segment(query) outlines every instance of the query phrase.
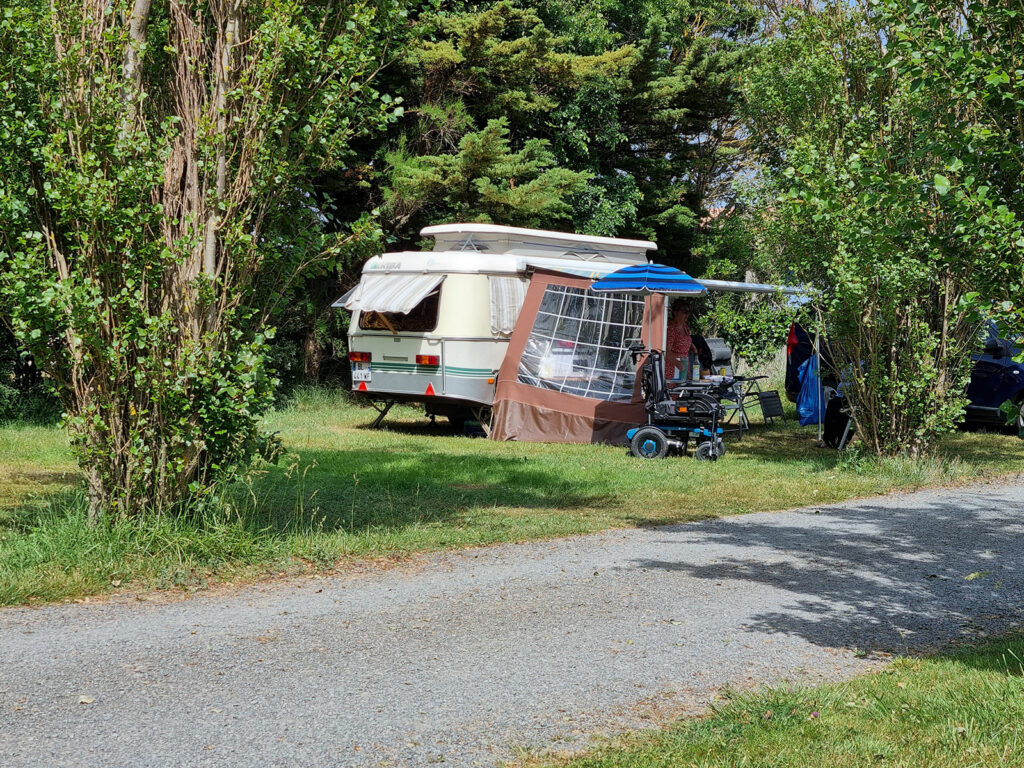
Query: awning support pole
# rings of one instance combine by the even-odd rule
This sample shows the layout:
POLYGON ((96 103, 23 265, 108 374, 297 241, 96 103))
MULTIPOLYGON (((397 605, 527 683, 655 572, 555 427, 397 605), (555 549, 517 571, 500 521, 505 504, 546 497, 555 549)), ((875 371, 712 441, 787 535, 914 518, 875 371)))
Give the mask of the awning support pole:
POLYGON ((815 334, 815 355, 817 367, 817 379, 815 392, 817 405, 818 422, 817 426, 818 442, 823 442, 823 419, 821 409, 822 383, 821 374, 820 343, 820 325, 815 334))

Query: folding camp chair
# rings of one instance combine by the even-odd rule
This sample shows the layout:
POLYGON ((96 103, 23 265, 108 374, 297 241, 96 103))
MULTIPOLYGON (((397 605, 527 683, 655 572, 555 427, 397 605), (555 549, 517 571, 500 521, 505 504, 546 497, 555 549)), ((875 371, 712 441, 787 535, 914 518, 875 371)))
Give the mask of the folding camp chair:
POLYGON ((765 422, 774 424, 774 418, 781 418, 785 421, 785 415, 783 405, 778 390, 758 390, 756 396, 765 422))

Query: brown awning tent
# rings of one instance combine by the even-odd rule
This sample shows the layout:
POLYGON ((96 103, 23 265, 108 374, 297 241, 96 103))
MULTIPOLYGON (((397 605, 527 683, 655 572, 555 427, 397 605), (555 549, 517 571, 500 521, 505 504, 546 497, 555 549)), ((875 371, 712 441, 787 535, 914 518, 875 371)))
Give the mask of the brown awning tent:
POLYGON ((645 421, 644 407, 636 384, 635 367, 629 351, 630 341, 638 339, 649 346, 651 328, 656 335, 653 346, 663 348, 665 297, 591 292, 592 279, 538 269, 533 274, 498 377, 491 426, 491 439, 536 442, 624 442, 626 430, 645 421))

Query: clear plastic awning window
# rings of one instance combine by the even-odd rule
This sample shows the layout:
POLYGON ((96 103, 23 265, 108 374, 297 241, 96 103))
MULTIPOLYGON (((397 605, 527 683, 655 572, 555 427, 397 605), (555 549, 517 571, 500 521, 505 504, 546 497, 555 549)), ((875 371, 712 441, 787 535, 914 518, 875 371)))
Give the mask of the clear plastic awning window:
POLYGON ((548 285, 519 364, 518 381, 528 385, 606 401, 632 401, 636 370, 629 351, 630 342, 640 340, 644 309, 644 298, 636 295, 591 292, 585 289, 555 285, 548 285))
POLYGON ((488 277, 490 293, 490 317, 492 333, 510 336, 513 330, 524 301, 528 281, 518 277, 503 277, 492 276, 488 277))
POLYGON ((444 280, 444 274, 364 274, 358 286, 345 304, 345 308, 350 310, 373 311, 383 313, 408 313, 444 280))

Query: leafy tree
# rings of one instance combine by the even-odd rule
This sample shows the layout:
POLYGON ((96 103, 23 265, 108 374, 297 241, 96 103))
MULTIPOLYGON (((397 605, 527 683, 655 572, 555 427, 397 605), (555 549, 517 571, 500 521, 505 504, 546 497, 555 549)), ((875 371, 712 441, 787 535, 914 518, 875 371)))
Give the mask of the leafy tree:
POLYGON ((294 238, 296 230, 317 232, 324 218, 307 183, 317 170, 341 161, 352 138, 393 118, 394 104, 370 85, 381 65, 392 27, 402 22, 398 7, 389 0, 350 2, 331 0, 102 0, 13 0, 0 13, 0 290, 18 339, 57 386, 78 458, 87 473, 91 516, 136 514, 200 497, 259 447, 259 419, 274 389, 266 361, 267 326, 298 274, 344 250, 338 239, 294 238))
POLYGON ((654 237, 668 262, 687 268, 696 231, 707 208, 727 205, 733 199, 732 175, 744 152, 737 113, 737 79, 749 50, 748 41, 756 18, 749 4, 741 2, 704 2, 700 0, 619 0, 601 4, 608 25, 619 33, 621 42, 636 46, 635 63, 618 109, 621 139, 605 165, 601 174, 606 177, 624 172, 636 181, 641 198, 637 216, 642 231, 654 237))
POLYGON ((412 245, 422 226, 456 219, 487 220, 514 225, 555 227, 593 231, 595 222, 581 219, 580 207, 594 213, 608 208, 595 175, 567 160, 560 138, 570 133, 586 142, 588 126, 566 125, 558 110, 589 84, 613 91, 625 86, 625 72, 632 64, 633 48, 619 49, 590 57, 572 51, 543 24, 535 9, 510 2, 498 2, 454 12, 427 13, 421 19, 420 43, 410 46, 389 75, 406 83, 403 96, 407 119, 396 125, 381 152, 383 173, 374 179, 383 207, 383 227, 399 243, 412 245))
POLYGON ((737 155, 734 82, 742 59, 742 40, 752 14, 743 4, 656 0, 586 3, 576 0, 545 0, 532 6, 505 0, 472 5, 455 3, 421 14, 415 40, 384 75, 390 90, 401 95, 405 116, 381 143, 373 139, 359 151, 368 160, 359 172, 325 180, 334 200, 358 200, 371 207, 382 203, 383 230, 402 248, 416 244, 420 227, 461 217, 488 219, 507 224, 545 224, 593 234, 655 237, 676 260, 684 263, 705 200, 723 195, 722 180, 737 155), (535 196, 524 194, 522 173, 545 200, 538 211, 535 196), (468 159, 467 151, 483 151, 484 169, 468 159), (496 196, 505 198, 495 209, 496 196))
MULTIPOLYGON (((781 256, 799 279, 820 287, 819 303, 828 319, 836 362, 853 404, 859 433, 872 452, 919 454, 962 417, 971 350, 976 346, 980 306, 1019 281, 1020 256, 992 259, 993 249, 1009 254, 995 242, 1013 217, 1011 209, 992 200, 992 188, 977 175, 963 186, 978 185, 961 197, 949 176, 971 164, 984 167, 984 146, 967 138, 985 136, 990 129, 982 113, 969 107, 976 82, 943 69, 946 57, 930 57, 918 47, 931 21, 912 34, 900 6, 882 4, 858 8, 837 2, 812 11, 784 16, 781 37, 764 46, 746 84, 746 109, 764 161, 764 246, 781 256), (917 40, 903 47, 902 38, 917 40)), ((952 23, 957 10, 924 4, 919 21, 935 13, 937 28, 952 23)), ((953 36, 966 50, 980 43, 963 28, 953 36)))
MULTIPOLYGON (((748 365, 757 366, 769 360, 784 344, 790 324, 797 319, 798 309, 785 294, 712 293, 703 300, 709 305, 703 321, 705 335, 721 336, 748 365)), ((792 276, 778 272, 778 261, 767 257, 756 245, 756 221, 752 215, 740 208, 722 214, 706 222, 697 233, 693 250, 692 269, 703 278, 775 284, 785 284, 792 276)))
MULTIPOLYGON (((942 210, 952 225, 948 234, 952 247, 971 250, 979 256, 973 280, 985 313, 999 322, 1005 331, 1024 332, 1024 187, 1020 184, 1024 174, 1024 2, 971 2, 964 5, 940 2, 905 5, 887 0, 879 9, 880 20, 893 35, 889 49, 892 67, 926 103, 915 116, 931 128, 926 135, 928 154, 940 159, 942 165, 931 180, 942 210)), ((1021 400, 1003 405, 1011 421, 1020 422, 1021 400)))
POLYGON ((555 166, 555 159, 543 139, 529 139, 519 152, 512 151, 509 145, 507 122, 503 117, 489 121, 483 130, 463 135, 454 153, 433 155, 410 155, 402 145, 385 157, 391 169, 391 187, 385 191, 386 206, 395 223, 405 223, 427 208, 450 221, 513 221, 523 226, 544 227, 569 218, 573 212, 567 198, 585 189, 588 175, 555 166))

